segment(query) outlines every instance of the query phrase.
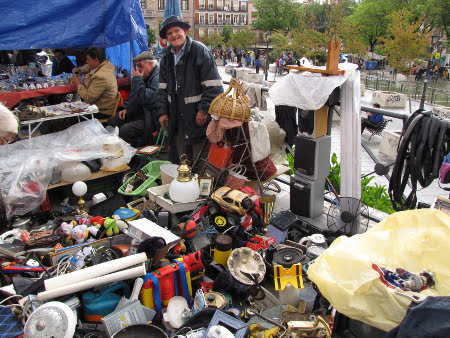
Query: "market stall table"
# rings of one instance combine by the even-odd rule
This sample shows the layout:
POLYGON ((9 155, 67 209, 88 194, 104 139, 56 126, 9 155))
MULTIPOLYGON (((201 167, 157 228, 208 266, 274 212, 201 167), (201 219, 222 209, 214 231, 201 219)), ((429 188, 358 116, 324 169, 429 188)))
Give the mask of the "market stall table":
MULTIPOLYGON (((28 138, 31 138, 35 132, 43 122, 52 120, 63 119, 73 117, 77 117, 79 123, 81 116, 84 120, 88 120, 88 116, 89 114, 91 119, 94 119, 94 114, 99 112, 98 108, 94 105, 95 106, 89 106, 89 108, 83 111, 79 112, 69 112, 62 114, 56 114, 52 116, 48 116, 36 119, 27 120, 21 121, 21 125, 28 126, 28 138), (32 127, 33 124, 37 124, 33 128, 32 127)), ((46 110, 53 110, 53 108, 59 106, 57 105, 54 106, 42 107, 46 110)), ((80 103, 86 105, 88 104, 80 103)))
MULTIPOLYGON (((72 84, 66 84, 68 85, 56 86, 46 88, 14 92, 0 92, 0 102, 4 103, 6 107, 11 108, 18 104, 21 100, 36 97, 52 95, 59 94, 68 94, 76 92, 76 87, 72 84)), ((128 77, 124 78, 117 78, 117 82, 119 89, 126 89, 130 87, 131 83, 131 78, 128 77)))

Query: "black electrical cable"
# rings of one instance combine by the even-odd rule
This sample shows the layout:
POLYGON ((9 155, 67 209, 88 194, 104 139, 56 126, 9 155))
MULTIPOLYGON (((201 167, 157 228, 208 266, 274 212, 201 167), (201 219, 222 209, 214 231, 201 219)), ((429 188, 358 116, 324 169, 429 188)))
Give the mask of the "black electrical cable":
POLYGON ((417 199, 416 192, 418 183, 424 188, 429 186, 434 180, 439 177, 439 169, 445 155, 448 151, 447 122, 428 111, 416 110, 407 121, 403 130, 401 139, 399 143, 397 157, 393 169, 388 191, 394 209, 398 211, 409 209, 415 209, 417 204, 417 199), (411 191, 406 200, 403 197, 403 193, 409 180, 411 191))

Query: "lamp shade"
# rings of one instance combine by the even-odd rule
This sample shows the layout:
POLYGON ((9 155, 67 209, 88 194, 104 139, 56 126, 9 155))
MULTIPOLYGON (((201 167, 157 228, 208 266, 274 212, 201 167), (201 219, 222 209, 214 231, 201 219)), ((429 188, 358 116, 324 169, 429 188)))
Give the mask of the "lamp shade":
POLYGON ((78 181, 74 183, 72 187, 72 191, 74 194, 75 195, 80 197, 81 196, 85 195, 87 191, 87 186, 85 182, 81 181, 78 181))
POLYGON ((197 181, 193 179, 187 182, 182 182, 175 179, 170 183, 169 188, 169 194, 171 199, 175 202, 183 203, 184 202, 191 202, 197 200, 199 197, 200 190, 197 181))

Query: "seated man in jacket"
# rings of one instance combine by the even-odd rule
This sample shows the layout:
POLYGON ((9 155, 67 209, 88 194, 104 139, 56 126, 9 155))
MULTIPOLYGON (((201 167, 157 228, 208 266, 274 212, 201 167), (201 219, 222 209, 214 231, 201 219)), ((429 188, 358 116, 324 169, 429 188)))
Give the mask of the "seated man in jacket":
POLYGON ((115 68, 113 64, 106 59, 105 50, 97 47, 91 47, 86 50, 87 58, 87 64, 79 68, 74 68, 74 75, 72 78, 72 82, 76 87, 78 93, 85 103, 94 104, 99 108, 99 113, 96 117, 99 119, 108 118, 113 115, 114 115, 116 106, 118 89, 115 73, 115 68), (83 85, 78 74, 86 74, 85 82, 83 85))
POLYGON ((151 52, 146 51, 141 53, 132 60, 135 62, 135 69, 133 69, 133 76, 131 86, 131 93, 124 103, 117 111, 116 115, 108 119, 108 126, 119 127, 119 136, 133 147, 137 147, 139 140, 146 144, 153 144, 152 136, 152 132, 159 128, 157 113, 157 108, 158 96, 157 96, 159 81, 159 67, 155 58, 151 52))
MULTIPOLYGON (((361 135, 366 127, 370 128, 375 129, 379 128, 384 121, 384 119, 383 115, 367 112, 368 117, 361 120, 361 135)), ((380 105, 376 102, 373 106, 373 107, 379 109, 380 105)))

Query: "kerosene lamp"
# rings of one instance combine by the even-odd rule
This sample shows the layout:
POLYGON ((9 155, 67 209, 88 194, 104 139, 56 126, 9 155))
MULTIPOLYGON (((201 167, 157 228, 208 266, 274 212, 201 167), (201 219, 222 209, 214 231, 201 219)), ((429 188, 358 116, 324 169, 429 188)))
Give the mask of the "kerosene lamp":
POLYGON ((169 194, 171 199, 175 202, 181 202, 181 203, 194 201, 198 199, 200 191, 199 186, 197 180, 193 179, 191 175, 191 169, 188 164, 187 155, 185 154, 180 157, 181 163, 177 169, 178 173, 179 173, 178 177, 171 182, 169 188, 169 194))

